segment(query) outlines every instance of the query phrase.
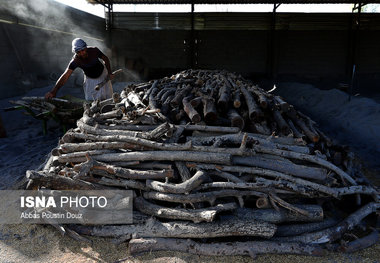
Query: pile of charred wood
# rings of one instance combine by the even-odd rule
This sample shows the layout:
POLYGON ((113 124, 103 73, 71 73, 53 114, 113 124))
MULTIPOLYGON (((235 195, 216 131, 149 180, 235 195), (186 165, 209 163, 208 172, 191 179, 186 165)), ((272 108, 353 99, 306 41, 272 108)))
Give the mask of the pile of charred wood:
POLYGON ((133 189, 135 193, 134 202, 134 223, 130 225, 106 226, 89 226, 77 225, 65 226, 68 232, 94 236, 113 237, 120 242, 128 240, 131 253, 159 250, 175 250, 208 255, 254 255, 262 253, 286 253, 320 255, 329 250, 353 251, 377 243, 376 216, 380 206, 378 189, 369 183, 354 164, 352 154, 346 148, 336 144, 318 129, 316 123, 280 98, 268 93, 239 76, 225 71, 186 70, 171 77, 129 86, 120 94, 115 94, 112 99, 85 104, 83 117, 77 122, 77 128, 66 132, 42 171, 28 171, 28 189, 44 188, 55 189, 133 189))
POLYGON ((43 131, 45 135, 47 132, 47 123, 49 120, 53 120, 61 125, 66 132, 66 127, 74 127, 76 122, 83 114, 83 100, 76 98, 72 97, 64 98, 54 98, 47 100, 43 97, 22 97, 21 99, 14 101, 11 100, 10 103, 14 104, 15 106, 5 109, 5 111, 16 110, 24 110, 25 114, 29 115, 36 119, 41 120, 43 124, 43 131))

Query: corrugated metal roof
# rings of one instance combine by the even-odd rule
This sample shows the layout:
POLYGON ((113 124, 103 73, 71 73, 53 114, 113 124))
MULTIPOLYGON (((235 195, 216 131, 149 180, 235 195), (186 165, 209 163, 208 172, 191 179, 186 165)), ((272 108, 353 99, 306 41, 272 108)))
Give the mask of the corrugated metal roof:
MULTIPOLYGON (((191 17, 190 13, 141 13, 115 12, 113 15, 113 27, 117 29, 140 30, 191 30, 191 17)), ((270 13, 196 13, 194 16, 194 29, 198 31, 203 30, 270 30, 271 26, 272 16, 270 13)), ((331 14, 315 13, 308 14, 300 13, 277 13, 275 30, 290 30, 294 31, 301 30, 341 30, 348 31, 352 25, 352 14, 348 13, 335 13, 331 14)), ((361 15, 361 30, 380 30, 380 15, 373 13, 365 13, 361 15)))
POLYGON ((380 3, 380 0, 365 1, 345 0, 291 0, 287 1, 255 0, 192 0, 194 1, 188 0, 86 0, 90 3, 97 4, 107 4, 111 3, 116 4, 192 4, 190 3, 199 4, 272 4, 276 3, 289 4, 331 4, 354 3, 361 2, 362 4, 367 3, 380 3))

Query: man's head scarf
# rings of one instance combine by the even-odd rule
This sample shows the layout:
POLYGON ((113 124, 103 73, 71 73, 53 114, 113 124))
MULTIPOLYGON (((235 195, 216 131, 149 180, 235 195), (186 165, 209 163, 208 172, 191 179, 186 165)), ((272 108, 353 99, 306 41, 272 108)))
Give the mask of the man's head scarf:
POLYGON ((72 42, 72 52, 75 53, 76 53, 86 48, 87 46, 86 42, 79 38, 75 38, 72 42))

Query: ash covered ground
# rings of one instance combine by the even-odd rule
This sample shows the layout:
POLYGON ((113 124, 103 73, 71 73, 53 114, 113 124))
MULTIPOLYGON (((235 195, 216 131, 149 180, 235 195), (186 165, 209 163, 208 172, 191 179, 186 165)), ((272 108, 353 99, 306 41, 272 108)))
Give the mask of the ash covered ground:
MULTIPOLYGON (((46 135, 43 134, 43 126, 42 121, 37 120, 30 116, 24 114, 25 110, 20 110, 4 111, 4 109, 16 106, 8 101, 15 101, 23 97, 44 96, 46 92, 50 91, 54 86, 50 85, 42 88, 33 89, 22 96, 13 97, 0 100, 0 114, 7 134, 7 138, 0 138, 0 190, 5 189, 17 188, 21 185, 27 170, 37 170, 42 167, 52 149, 57 146, 59 140, 64 134, 62 127, 53 120, 48 120, 48 131, 46 135)), ((68 94, 80 98, 85 98, 81 87, 63 87, 57 96, 62 96, 68 94)), ((114 83, 114 92, 120 92, 127 84, 126 83, 114 83)))

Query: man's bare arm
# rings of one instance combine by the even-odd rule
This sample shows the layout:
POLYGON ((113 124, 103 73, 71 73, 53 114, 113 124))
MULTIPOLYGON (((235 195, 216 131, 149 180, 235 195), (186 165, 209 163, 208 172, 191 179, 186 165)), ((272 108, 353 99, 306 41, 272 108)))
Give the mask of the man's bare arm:
POLYGON ((72 69, 67 68, 60 77, 57 81, 53 89, 49 92, 45 94, 45 98, 48 99, 55 97, 58 91, 67 81, 71 75, 73 71, 72 69))
POLYGON ((112 80, 114 76, 112 73, 111 69, 110 62, 109 58, 105 55, 103 54, 101 57, 102 59, 105 63, 106 68, 108 72, 109 79, 112 80))

